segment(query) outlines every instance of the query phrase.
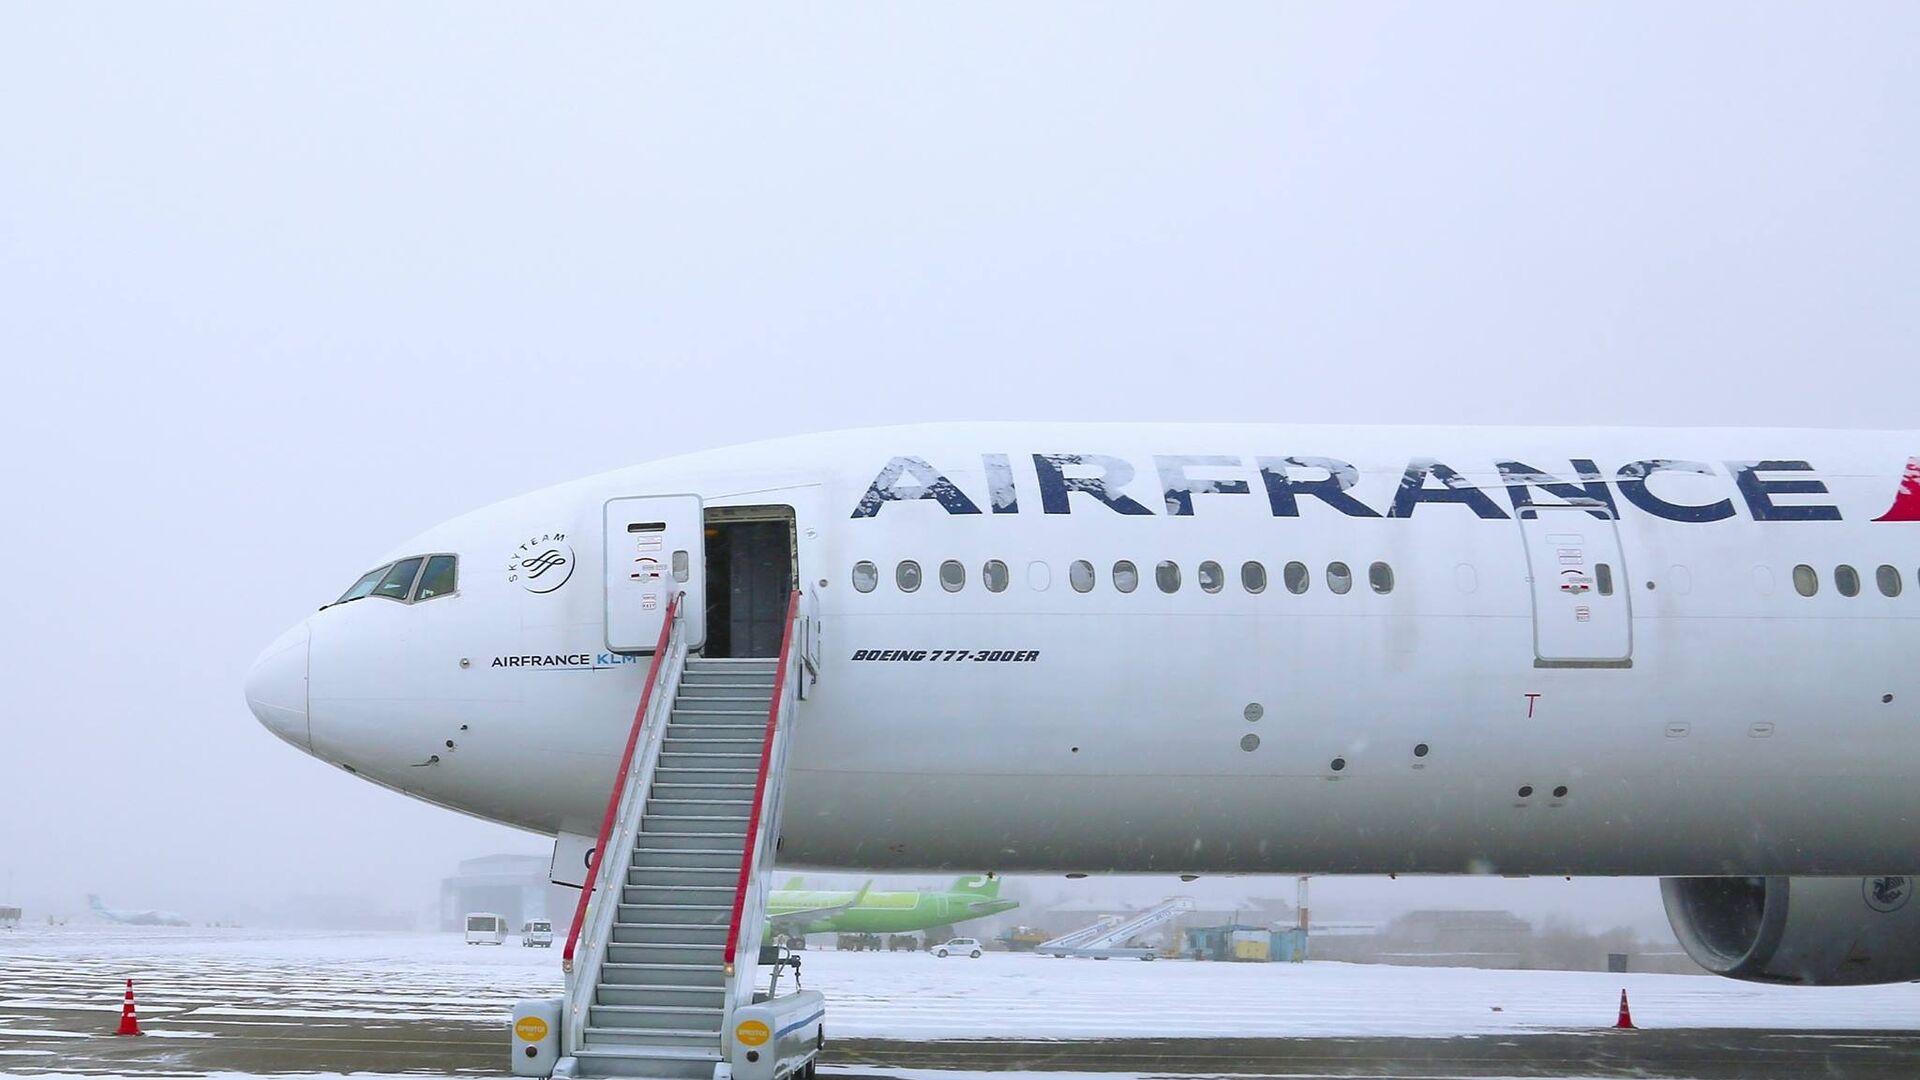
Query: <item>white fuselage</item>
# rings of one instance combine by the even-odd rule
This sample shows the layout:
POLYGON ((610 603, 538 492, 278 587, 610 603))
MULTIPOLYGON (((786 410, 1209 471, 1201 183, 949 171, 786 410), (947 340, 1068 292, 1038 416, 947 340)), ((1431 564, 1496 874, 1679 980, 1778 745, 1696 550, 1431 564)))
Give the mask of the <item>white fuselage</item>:
MULTIPOLYGON (((790 508, 799 586, 822 627, 818 680, 796 714, 780 862, 825 867, 1204 872, 1464 872, 1669 875, 1881 873, 1920 865, 1920 647, 1919 434, 1780 430, 1385 429, 1293 426, 968 424, 868 430, 782 440, 669 459, 535 492, 430 529, 393 555, 457 554, 458 590, 409 604, 372 596, 315 613, 263 655, 248 688, 256 713, 281 736, 368 779, 464 812, 550 834, 595 834, 645 674, 647 658, 609 647, 609 620, 631 616, 623 536, 607 526, 610 500, 693 494, 710 523, 728 508, 790 508), (1120 561, 1136 567, 1137 589, 1115 587, 1120 561), (986 588, 990 560, 1006 565, 1004 590, 986 588), (918 564, 918 589, 900 588, 903 561, 918 564), (1177 590, 1161 590, 1161 562, 1178 568, 1177 590)), ((682 585, 698 603, 706 571, 698 551, 682 585)))

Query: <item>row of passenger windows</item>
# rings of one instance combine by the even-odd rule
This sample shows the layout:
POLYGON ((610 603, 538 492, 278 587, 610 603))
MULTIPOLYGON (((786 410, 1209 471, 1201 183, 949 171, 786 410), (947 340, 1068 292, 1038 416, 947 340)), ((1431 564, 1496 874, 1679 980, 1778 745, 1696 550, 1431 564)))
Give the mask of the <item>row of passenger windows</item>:
POLYGON ((404 603, 417 602, 452 593, 457 589, 457 557, 450 554, 408 557, 372 570, 356 581, 335 603, 343 603, 369 596, 381 597, 404 603))
MULTIPOLYGON (((1219 562, 1207 560, 1195 567, 1195 580, 1202 592, 1219 593, 1227 586, 1227 572, 1219 562)), ((1292 560, 1281 568, 1281 583, 1290 594, 1304 594, 1310 590, 1313 576, 1307 564, 1292 560)), ((1132 593, 1139 587, 1142 574, 1134 562, 1120 559, 1110 568, 1109 581, 1116 592, 1132 593)), ((1004 592, 1010 585, 1012 575, 1006 562, 995 559, 983 563, 979 579, 990 593, 1004 592)), ((1155 586, 1163 593, 1177 593, 1183 586, 1182 567, 1169 559, 1155 564, 1152 573, 1155 586)), ((1259 561, 1246 561, 1239 568, 1240 587, 1247 593, 1256 594, 1266 591, 1269 582, 1267 567, 1259 561)), ((959 592, 967 586, 968 569, 958 560, 946 560, 938 566, 937 579, 944 591, 959 592)), ((1068 566, 1068 582, 1076 592, 1089 593, 1098 585, 1096 568, 1089 560, 1076 560, 1068 566)), ((1325 566, 1325 587, 1337 594, 1346 594, 1354 587, 1354 573, 1347 563, 1335 561, 1325 566)), ((904 560, 895 565, 895 585, 901 592, 917 592, 923 584, 923 571, 918 561, 904 560)), ((859 593, 874 592, 881 574, 874 562, 861 560, 852 568, 852 584, 859 593)), ((1386 562, 1374 562, 1368 567, 1367 582, 1374 593, 1385 594, 1392 592, 1395 580, 1392 568, 1386 562)), ((1048 588, 1052 579, 1052 569, 1044 562, 1029 563, 1029 585, 1036 590, 1048 588)))
MULTIPOLYGON (((1848 597, 1858 596, 1862 590, 1862 576, 1852 565, 1840 564, 1835 567, 1832 576, 1834 588, 1842 595, 1848 597)), ((1877 568, 1874 575, 1877 588, 1884 597, 1898 597, 1902 592, 1904 587, 1901 571, 1895 566, 1882 564, 1877 568)), ((1820 590, 1820 574, 1813 566, 1801 564, 1794 567, 1792 576, 1796 591, 1804 597, 1813 597, 1820 590)))

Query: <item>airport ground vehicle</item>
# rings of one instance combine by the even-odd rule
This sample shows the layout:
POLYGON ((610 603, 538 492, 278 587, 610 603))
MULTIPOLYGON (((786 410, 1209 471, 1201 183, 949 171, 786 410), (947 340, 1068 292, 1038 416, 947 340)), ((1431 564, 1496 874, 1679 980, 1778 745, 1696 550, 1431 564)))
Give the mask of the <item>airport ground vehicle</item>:
POLYGON ((553 940, 553 928, 550 920, 541 919, 530 921, 524 924, 521 931, 521 947, 551 948, 553 940))
POLYGON ((934 952, 937 958, 946 958, 952 955, 964 955, 974 958, 979 958, 982 954, 982 948, 980 943, 977 939, 967 938, 955 938, 935 947, 934 952))
POLYGON ((465 943, 469 945, 503 945, 508 933, 507 921, 500 915, 488 913, 469 913, 465 919, 465 943))

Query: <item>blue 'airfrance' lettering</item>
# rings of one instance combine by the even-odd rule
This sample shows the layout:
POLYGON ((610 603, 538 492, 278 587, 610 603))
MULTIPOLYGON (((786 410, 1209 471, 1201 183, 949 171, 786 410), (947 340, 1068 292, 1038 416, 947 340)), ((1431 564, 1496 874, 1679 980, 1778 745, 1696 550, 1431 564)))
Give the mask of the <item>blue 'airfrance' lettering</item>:
POLYGON ((1727 463, 1755 521, 1833 521, 1842 520, 1837 506, 1819 504, 1778 506, 1771 500, 1774 495, 1792 495, 1829 494, 1826 485, 1818 479, 1790 480, 1768 480, 1761 477, 1760 473, 1795 472, 1812 472, 1812 466, 1806 461, 1769 460, 1765 461, 1733 461, 1727 463))
POLYGON ((1623 497, 1645 512, 1671 521, 1699 523, 1719 521, 1735 516, 1735 507, 1729 498, 1704 505, 1677 504, 1659 498, 1648 490, 1647 479, 1661 471, 1714 475, 1712 468, 1705 463, 1667 459, 1650 459, 1628 464, 1619 470, 1618 486, 1623 497))
MULTIPOLYGON (((1531 517, 1539 505, 1577 507, 1603 520, 1619 517, 1615 495, 1647 514, 1669 521, 1692 523, 1720 522, 1737 516, 1735 499, 1726 496, 1708 503, 1677 502, 1650 489, 1654 475, 1664 472, 1717 476, 1714 466, 1703 462, 1660 458, 1629 462, 1609 480, 1593 458, 1568 458, 1572 479, 1509 458, 1493 462, 1514 512, 1510 516, 1481 485, 1439 460, 1417 457, 1408 463, 1385 514, 1351 494, 1362 478, 1354 464, 1337 458, 1310 456, 1257 456, 1252 459, 1273 518, 1299 518, 1301 499, 1311 499, 1346 517, 1406 519, 1423 503, 1464 506, 1484 521, 1531 517), (1536 503, 1536 492, 1559 501, 1536 503)), ((1071 515, 1077 493, 1123 516, 1156 516, 1156 510, 1122 492, 1136 477, 1134 465, 1119 457, 1087 453, 1031 454, 1043 515, 1071 515)), ((1832 502, 1776 502, 1783 496, 1831 496, 1807 460, 1770 459, 1725 462, 1740 497, 1755 521, 1840 521, 1843 514, 1832 502)), ((857 502, 852 518, 873 518, 887 503, 932 501, 949 515, 981 515, 983 510, 962 488, 923 457, 904 455, 891 458, 857 502)), ((1197 495, 1250 495, 1253 487, 1248 479, 1194 477, 1189 470, 1242 470, 1248 459, 1227 455, 1155 455, 1153 461, 1167 517, 1194 517, 1197 495)), ((1009 454, 981 454, 986 501, 993 515, 1020 513, 1016 479, 1009 454)))

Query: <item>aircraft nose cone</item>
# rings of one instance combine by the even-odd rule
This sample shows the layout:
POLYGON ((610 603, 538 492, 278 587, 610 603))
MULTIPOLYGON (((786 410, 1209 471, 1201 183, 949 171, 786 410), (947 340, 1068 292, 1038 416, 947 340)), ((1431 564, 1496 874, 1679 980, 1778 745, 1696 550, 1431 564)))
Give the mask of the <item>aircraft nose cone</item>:
POLYGON ((304 621, 283 634, 265 649, 255 661, 246 678, 244 692, 249 707, 260 723, 278 737, 303 750, 311 750, 308 702, 309 630, 304 621))

